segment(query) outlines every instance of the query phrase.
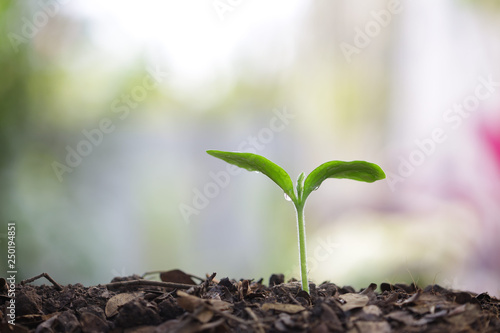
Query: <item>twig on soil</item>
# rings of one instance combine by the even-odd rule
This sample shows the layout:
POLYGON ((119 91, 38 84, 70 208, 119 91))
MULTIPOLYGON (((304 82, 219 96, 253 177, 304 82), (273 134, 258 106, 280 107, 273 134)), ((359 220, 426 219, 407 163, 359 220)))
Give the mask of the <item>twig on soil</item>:
POLYGON ((203 284, 203 290, 207 290, 210 283, 214 278, 216 275, 215 271, 214 273, 207 278, 203 284))
POLYGON ((300 303, 292 294, 289 290, 285 290, 283 287, 279 287, 281 288, 279 289, 283 291, 283 293, 287 294, 287 295, 295 304, 303 306, 301 305, 304 305, 300 303))
POLYGON ((53 284, 56 290, 61 291, 64 289, 52 278, 51 278, 49 274, 45 273, 42 273, 34 277, 24 280, 19 283, 22 285, 32 282, 43 277, 45 278, 53 284))
POLYGON ((132 280, 130 281, 122 281, 109 283, 104 285, 108 288, 114 288, 124 286, 154 286, 167 288, 188 289, 194 287, 194 285, 183 284, 179 283, 163 282, 159 281, 141 280, 132 280))

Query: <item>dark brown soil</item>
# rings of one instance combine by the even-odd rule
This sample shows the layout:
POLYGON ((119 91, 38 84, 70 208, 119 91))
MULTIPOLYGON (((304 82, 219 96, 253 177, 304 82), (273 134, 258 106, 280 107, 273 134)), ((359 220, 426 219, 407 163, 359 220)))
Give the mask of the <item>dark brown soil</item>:
POLYGON ((0 279, 0 332, 132 332, 136 333, 161 332, 364 332, 500 332, 500 301, 485 293, 477 295, 469 292, 447 290, 435 284, 422 289, 411 285, 382 283, 379 290, 374 283, 360 291, 326 282, 319 285, 310 284, 310 295, 300 289, 300 283, 293 281, 284 284, 282 275, 272 275, 267 287, 261 281, 215 279, 215 274, 196 284, 190 276, 178 270, 161 273, 161 281, 152 281, 136 276, 114 279, 110 284, 85 287, 80 284, 60 286, 54 281, 49 285, 35 286, 29 280, 16 285, 15 296, 15 326, 8 324, 10 299, 4 279, 0 279))

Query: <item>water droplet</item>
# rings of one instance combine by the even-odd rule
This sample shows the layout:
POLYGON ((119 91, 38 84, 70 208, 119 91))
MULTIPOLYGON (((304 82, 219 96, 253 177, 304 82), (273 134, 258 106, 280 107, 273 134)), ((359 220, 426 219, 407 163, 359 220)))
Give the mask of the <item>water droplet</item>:
POLYGON ((292 200, 285 192, 284 195, 285 200, 289 201, 293 201, 292 200))
POLYGON ((319 187, 320 186, 316 186, 313 190, 314 191, 316 191, 319 187))

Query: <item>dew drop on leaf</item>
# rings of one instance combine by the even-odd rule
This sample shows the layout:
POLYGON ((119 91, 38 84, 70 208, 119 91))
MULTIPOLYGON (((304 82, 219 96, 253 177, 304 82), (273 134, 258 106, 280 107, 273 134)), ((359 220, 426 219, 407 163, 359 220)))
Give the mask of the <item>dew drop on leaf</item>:
POLYGON ((289 201, 293 201, 292 200, 285 192, 284 195, 285 200, 289 201))

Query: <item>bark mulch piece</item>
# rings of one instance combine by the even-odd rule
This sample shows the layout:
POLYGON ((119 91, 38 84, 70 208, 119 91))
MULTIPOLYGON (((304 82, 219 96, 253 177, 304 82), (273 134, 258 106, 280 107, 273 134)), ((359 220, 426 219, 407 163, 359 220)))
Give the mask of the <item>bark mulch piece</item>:
POLYGON ((8 309, 10 302, 7 289, 0 292, 0 332, 117 332, 140 333, 183 332, 341 332, 359 333, 372 332, 500 332, 500 301, 484 293, 480 294, 446 289, 434 284, 423 289, 413 285, 381 283, 379 291, 374 283, 359 291, 347 286, 343 288, 327 281, 319 285, 310 284, 310 294, 301 290, 299 282, 293 281, 284 284, 283 275, 272 275, 268 287, 260 281, 245 280, 215 279, 215 273, 196 285, 191 276, 176 270, 169 272, 159 272, 163 281, 150 281, 136 275, 124 278, 116 278, 109 284, 86 287, 80 284, 60 286, 46 274, 39 275, 48 279, 53 285, 34 286, 30 284, 32 279, 16 284, 15 299, 16 311, 15 326, 9 324, 8 309))

